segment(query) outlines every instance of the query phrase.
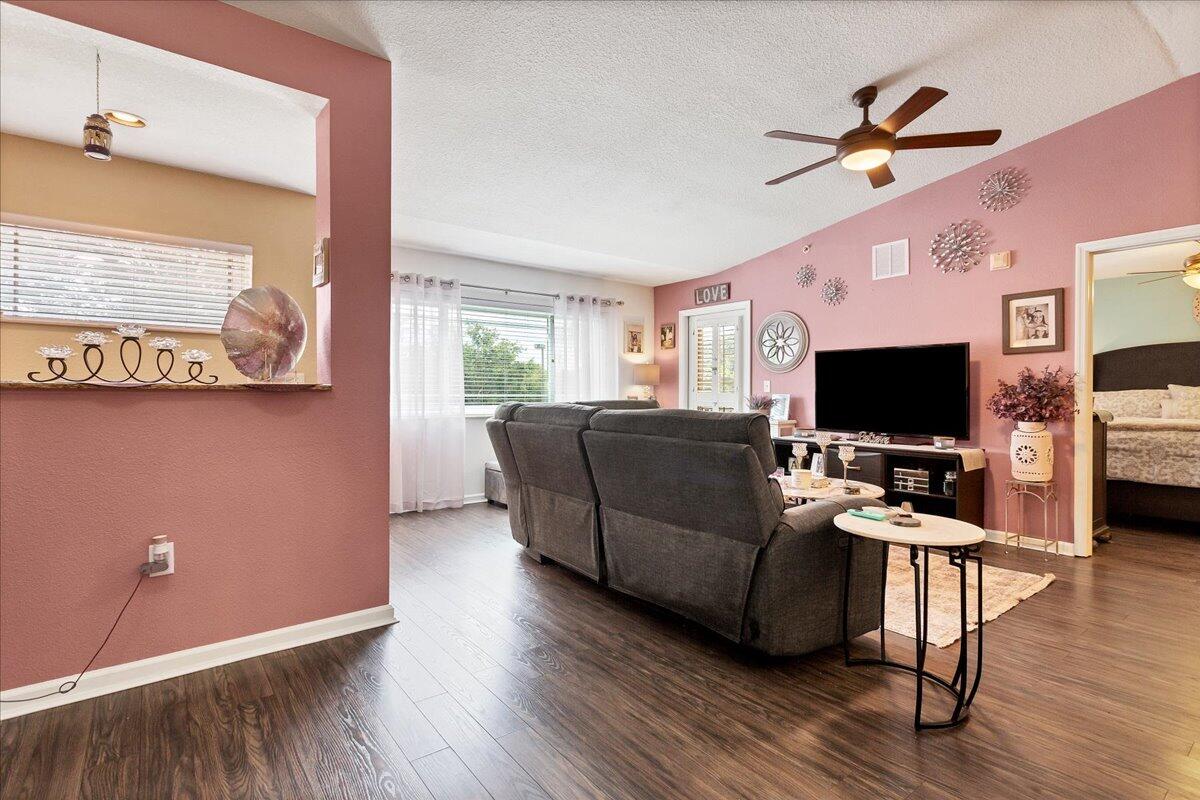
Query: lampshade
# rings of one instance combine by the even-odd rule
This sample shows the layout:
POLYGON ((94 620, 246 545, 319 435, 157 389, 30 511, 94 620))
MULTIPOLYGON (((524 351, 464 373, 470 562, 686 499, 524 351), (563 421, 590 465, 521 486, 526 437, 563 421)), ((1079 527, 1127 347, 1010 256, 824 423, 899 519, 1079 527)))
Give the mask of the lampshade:
POLYGON ((637 385, 654 386, 659 384, 660 380, 660 367, 656 364, 638 364, 634 366, 634 383, 637 385))

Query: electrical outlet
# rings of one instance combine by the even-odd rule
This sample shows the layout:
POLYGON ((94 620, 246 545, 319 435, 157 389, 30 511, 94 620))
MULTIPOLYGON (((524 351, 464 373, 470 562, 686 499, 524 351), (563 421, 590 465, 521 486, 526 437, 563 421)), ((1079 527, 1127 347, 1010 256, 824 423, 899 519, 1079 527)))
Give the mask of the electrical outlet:
POLYGON ((771 380, 763 380, 762 384, 763 386, 763 392, 770 393, 771 389, 771 380))
POLYGON ((148 562, 167 561, 167 569, 158 572, 150 573, 150 577, 170 575, 175 572, 175 558, 174 543, 166 540, 166 535, 152 537, 152 543, 148 548, 148 562))

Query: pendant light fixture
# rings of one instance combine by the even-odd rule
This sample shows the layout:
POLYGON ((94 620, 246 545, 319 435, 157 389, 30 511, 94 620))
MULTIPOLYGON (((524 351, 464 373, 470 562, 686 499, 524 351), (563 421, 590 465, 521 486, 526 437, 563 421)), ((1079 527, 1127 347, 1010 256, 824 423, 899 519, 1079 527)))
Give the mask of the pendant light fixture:
POLYGON ((96 57, 96 112, 86 117, 83 133, 83 149, 84 155, 95 160, 106 161, 111 160, 111 152, 112 132, 107 119, 100 112, 100 56, 97 50, 96 57))

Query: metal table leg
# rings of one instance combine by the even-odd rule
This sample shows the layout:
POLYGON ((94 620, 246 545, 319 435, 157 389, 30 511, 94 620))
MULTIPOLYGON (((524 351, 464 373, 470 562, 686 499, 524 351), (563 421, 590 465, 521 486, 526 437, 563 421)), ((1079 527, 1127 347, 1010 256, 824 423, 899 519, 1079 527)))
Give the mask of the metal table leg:
MULTIPOLYGON (((917 675, 914 728, 918 730, 950 728, 965 722, 981 679, 983 658, 982 591, 983 565, 978 546, 946 548, 950 564, 959 570, 960 600, 960 651, 955 673, 949 681, 925 669, 928 639, 929 589, 929 547, 910 546, 909 561, 914 571, 914 606, 916 629, 915 666, 890 660, 886 656, 883 611, 884 602, 881 598, 880 655, 876 658, 850 658, 848 631, 850 575, 853 562, 853 535, 848 535, 843 592, 842 617, 842 642, 844 661, 847 666, 874 665, 904 670, 917 675), (929 681, 950 693, 955 698, 955 707, 949 718, 934 722, 925 722, 922 714, 925 681, 929 681), (977 609, 980 622, 976 629, 977 647, 973 676, 970 676, 967 603, 967 570, 969 561, 977 565, 977 609)), ((883 591, 886 592, 887 563, 885 558, 883 591)))

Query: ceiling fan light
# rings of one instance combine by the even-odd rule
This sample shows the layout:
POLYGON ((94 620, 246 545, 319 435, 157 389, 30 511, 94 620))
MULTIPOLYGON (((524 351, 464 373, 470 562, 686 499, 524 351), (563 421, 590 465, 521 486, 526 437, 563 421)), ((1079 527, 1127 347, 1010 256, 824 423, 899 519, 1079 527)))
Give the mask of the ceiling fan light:
POLYGON ((885 164, 891 157, 894 151, 893 141, 874 138, 843 145, 839 150, 837 155, 839 162, 844 168, 856 171, 867 171, 885 164))
POLYGON ((1182 279, 1188 286, 1196 289, 1200 289, 1200 271, 1185 274, 1182 279))
POLYGON ((116 109, 108 109, 103 112, 103 116, 110 122, 133 128, 142 128, 148 126, 146 119, 134 113, 116 109))

